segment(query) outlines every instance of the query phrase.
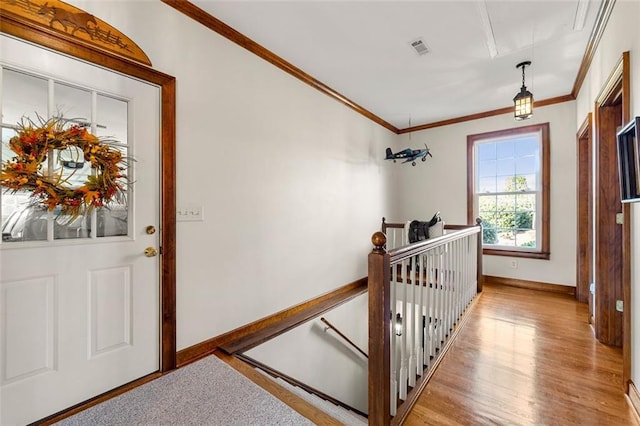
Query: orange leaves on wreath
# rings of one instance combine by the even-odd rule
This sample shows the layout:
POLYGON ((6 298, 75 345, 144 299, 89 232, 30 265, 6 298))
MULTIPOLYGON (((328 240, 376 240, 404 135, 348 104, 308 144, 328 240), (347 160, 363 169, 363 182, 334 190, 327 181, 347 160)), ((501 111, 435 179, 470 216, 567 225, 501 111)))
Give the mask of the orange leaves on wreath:
POLYGON ((85 128, 74 125, 66 127, 69 122, 61 118, 54 118, 45 121, 39 117, 41 125, 37 126, 32 120, 24 119, 18 126, 17 135, 10 139, 9 146, 16 155, 13 159, 4 162, 0 171, 0 185, 15 191, 28 190, 51 210, 59 206, 62 213, 74 216, 85 213, 94 207, 99 207, 120 197, 123 192, 123 185, 116 179, 127 179, 121 172, 126 169, 121 152, 102 141, 85 128), (82 150, 85 160, 90 163, 95 175, 89 175, 84 185, 74 189, 64 186, 66 179, 43 174, 41 165, 46 159, 48 154, 54 150, 62 150, 72 147, 82 150))

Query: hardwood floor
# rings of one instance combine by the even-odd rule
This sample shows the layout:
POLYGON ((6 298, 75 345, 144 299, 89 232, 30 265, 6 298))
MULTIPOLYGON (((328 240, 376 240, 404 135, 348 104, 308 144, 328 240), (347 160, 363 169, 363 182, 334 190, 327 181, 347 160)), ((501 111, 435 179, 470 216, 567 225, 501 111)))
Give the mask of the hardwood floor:
POLYGON ((635 414, 627 402, 622 387, 622 350, 597 343, 587 322, 587 304, 578 304, 572 296, 504 286, 486 285, 483 294, 464 327, 407 418, 406 425, 638 425, 635 414))

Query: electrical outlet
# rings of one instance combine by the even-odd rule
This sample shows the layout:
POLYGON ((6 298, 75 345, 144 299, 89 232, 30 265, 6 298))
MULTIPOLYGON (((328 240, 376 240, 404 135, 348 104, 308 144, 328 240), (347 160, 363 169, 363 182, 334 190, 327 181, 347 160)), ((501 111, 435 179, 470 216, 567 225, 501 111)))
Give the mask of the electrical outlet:
POLYGON ((176 221, 204 221, 204 210, 203 206, 199 205, 186 205, 184 206, 180 206, 177 210, 176 221))
POLYGON ((513 269, 517 269, 518 267, 517 259, 516 261, 515 259, 510 261, 510 267, 513 269))

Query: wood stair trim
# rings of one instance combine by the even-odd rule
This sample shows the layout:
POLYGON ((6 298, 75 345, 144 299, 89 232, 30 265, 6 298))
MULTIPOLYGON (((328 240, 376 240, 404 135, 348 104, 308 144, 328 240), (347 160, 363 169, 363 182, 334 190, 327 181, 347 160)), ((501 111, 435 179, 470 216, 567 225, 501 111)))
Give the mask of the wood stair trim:
POLYGON ((326 294, 236 329, 224 335, 224 342, 219 345, 220 349, 230 355, 248 350, 283 333, 336 307, 366 292, 368 283, 367 278, 363 278, 326 294))
POLYGON ((527 280, 512 278, 485 275, 484 279, 486 284, 503 285, 527 289, 558 293, 575 296, 576 287, 566 285, 551 283, 547 283, 527 280))
POLYGON ((278 384, 274 381, 257 371, 250 365, 234 356, 217 351, 216 350, 215 355, 236 370, 294 410, 314 423, 323 425, 336 426, 343 425, 338 421, 323 411, 278 384))
POLYGON ((636 421, 640 424, 640 394, 637 389, 633 381, 629 379, 628 385, 627 400, 632 409, 636 421))
POLYGON ((345 302, 364 293, 368 290, 368 279, 365 277, 320 296, 238 328, 183 349, 177 353, 177 366, 181 367, 212 354, 219 348, 223 348, 228 353, 234 353, 240 350, 247 350, 252 347, 288 330, 345 302))

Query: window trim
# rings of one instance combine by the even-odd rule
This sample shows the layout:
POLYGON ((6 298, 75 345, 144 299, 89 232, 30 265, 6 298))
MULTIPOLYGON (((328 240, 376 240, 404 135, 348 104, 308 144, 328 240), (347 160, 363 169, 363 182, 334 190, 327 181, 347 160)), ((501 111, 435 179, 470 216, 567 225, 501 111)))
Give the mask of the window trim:
POLYGON ((541 243, 540 251, 514 250, 483 247, 483 254, 488 255, 508 256, 550 260, 550 137, 549 122, 538 124, 471 135, 467 135, 467 223, 475 223, 474 210, 475 188, 475 165, 474 150, 476 142, 491 139, 519 136, 523 134, 540 132, 541 138, 541 166, 540 177, 541 203, 540 210, 542 228, 540 232, 541 243))

